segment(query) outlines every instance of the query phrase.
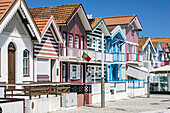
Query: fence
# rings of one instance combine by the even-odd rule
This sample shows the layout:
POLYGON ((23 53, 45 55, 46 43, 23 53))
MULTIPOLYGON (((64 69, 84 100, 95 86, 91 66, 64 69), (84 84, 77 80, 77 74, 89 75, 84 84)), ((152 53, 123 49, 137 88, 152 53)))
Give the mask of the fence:
POLYGON ((143 79, 134 80, 132 79, 133 80, 129 79, 124 79, 120 81, 124 81, 128 83, 128 88, 144 88, 145 86, 145 80, 143 79))
POLYGON ((41 95, 47 95, 47 99, 48 97, 48 95, 55 95, 60 94, 64 92, 70 92, 70 84, 68 83, 32 83, 30 84, 1 84, 0 86, 5 87, 4 94, 5 97, 10 96, 29 96, 30 100, 32 97, 33 96, 39 96, 40 99, 41 95))

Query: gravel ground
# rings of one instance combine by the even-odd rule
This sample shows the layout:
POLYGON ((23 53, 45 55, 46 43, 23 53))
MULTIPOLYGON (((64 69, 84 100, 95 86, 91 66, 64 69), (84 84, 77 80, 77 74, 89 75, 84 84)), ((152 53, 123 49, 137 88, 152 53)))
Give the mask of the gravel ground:
POLYGON ((146 98, 146 96, 142 97, 130 98, 122 100, 118 100, 113 102, 107 102, 105 108, 100 108, 100 102, 99 104, 84 106, 85 107, 80 107, 76 109, 65 110, 53 112, 54 113, 170 113, 170 95, 151 95, 151 97, 150 98, 146 98))

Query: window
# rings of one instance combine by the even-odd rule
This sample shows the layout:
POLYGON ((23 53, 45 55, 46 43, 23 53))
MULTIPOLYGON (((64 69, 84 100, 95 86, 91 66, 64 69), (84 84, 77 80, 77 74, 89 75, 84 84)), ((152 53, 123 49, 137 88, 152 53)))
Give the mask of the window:
POLYGON ((127 53, 129 53, 129 44, 127 44, 127 53))
POLYGON ((73 47, 73 36, 71 35, 69 35, 69 47, 73 47))
POLYGON ((92 38, 89 38, 89 47, 92 47, 92 38))
POLYGON ((66 33, 63 33, 63 41, 66 42, 66 33))
POLYGON ((79 37, 77 36, 75 36, 75 48, 79 48, 79 37))
POLYGON ((108 41, 108 51, 110 48, 110 41, 108 41))
POLYGON ((28 50, 24 50, 23 55, 23 75, 25 76, 29 76, 28 70, 29 68, 29 54, 28 50))
POLYGON ((131 51, 129 52, 134 53, 134 47, 135 46, 131 45, 131 51))
POLYGON ((84 45, 84 40, 83 42, 84 38, 82 36, 81 39, 81 49, 85 48, 83 47, 84 45))
POLYGON ((70 66, 70 79, 71 79, 75 80, 80 79, 80 65, 76 65, 72 64, 70 66))

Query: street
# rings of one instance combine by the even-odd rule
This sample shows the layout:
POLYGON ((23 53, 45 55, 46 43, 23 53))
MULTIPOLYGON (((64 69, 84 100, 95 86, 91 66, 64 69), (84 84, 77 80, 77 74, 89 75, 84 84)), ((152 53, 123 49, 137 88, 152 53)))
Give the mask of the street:
POLYGON ((80 107, 76 109, 73 109, 58 111, 52 113, 170 113, 170 95, 151 95, 150 98, 145 97, 147 96, 132 98, 125 99, 123 100, 119 100, 111 102, 106 102, 106 107, 104 108, 100 108, 100 103, 93 105, 89 105, 82 107, 80 107))

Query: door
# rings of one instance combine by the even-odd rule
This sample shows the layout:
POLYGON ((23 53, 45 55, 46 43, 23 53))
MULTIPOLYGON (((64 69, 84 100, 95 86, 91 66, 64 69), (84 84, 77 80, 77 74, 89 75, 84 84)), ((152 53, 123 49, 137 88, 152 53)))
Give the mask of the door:
POLYGON ((8 47, 8 84, 15 84, 15 47, 13 43, 10 43, 8 47))
POLYGON ((50 81, 49 72, 49 65, 50 67, 49 63, 49 59, 37 59, 37 81, 40 82, 49 82, 50 81))

